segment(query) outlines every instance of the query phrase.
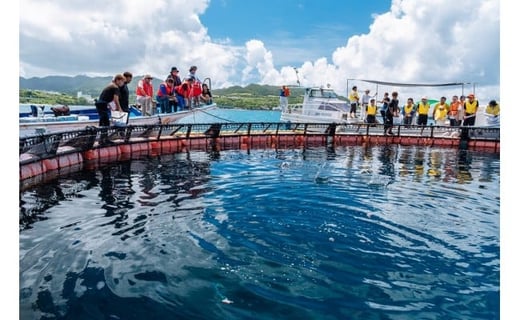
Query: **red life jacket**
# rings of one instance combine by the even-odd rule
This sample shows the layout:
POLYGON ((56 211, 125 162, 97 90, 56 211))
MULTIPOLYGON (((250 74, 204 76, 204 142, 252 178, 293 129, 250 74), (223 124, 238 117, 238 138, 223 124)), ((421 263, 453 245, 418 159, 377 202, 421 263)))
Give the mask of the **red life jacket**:
POLYGON ((159 87, 158 92, 157 90, 157 95, 158 97, 162 97, 166 95, 166 96, 173 95, 174 89, 173 85, 171 86, 167 86, 169 85, 165 82, 163 82, 159 87), (163 87, 163 85, 166 90, 166 94, 163 93, 161 89, 163 87))
POLYGON ((175 91, 180 95, 186 98, 187 98, 190 92, 191 88, 191 86, 188 81, 183 81, 183 83, 175 88, 175 91))
POLYGON ((196 97, 202 94, 202 90, 201 83, 197 81, 192 84, 191 89, 189 96, 192 97, 196 97))

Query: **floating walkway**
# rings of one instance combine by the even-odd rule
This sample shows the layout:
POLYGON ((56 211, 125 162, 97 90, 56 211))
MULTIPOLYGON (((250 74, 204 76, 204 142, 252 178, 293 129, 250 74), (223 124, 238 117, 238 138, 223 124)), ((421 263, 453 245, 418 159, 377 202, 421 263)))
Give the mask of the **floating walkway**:
POLYGON ((246 150, 255 149, 284 149, 326 146, 330 147, 368 144, 373 145, 398 144, 402 145, 433 146, 478 150, 496 153, 500 153, 500 129, 485 127, 461 127, 401 125, 393 127, 394 135, 383 135, 383 125, 352 124, 277 123, 229 123, 148 125, 104 128, 90 127, 80 130, 21 137, 19 143, 19 170, 21 189, 61 175, 100 165, 100 164, 163 154, 171 154, 193 150, 202 151, 216 151, 236 149, 246 150))

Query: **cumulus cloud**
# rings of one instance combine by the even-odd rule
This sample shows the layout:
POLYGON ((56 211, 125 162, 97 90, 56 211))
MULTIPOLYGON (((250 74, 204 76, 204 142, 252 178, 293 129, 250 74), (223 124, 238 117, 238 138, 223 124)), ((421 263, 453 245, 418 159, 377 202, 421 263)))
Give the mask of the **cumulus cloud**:
POLYGON ((349 36, 345 34, 345 46, 330 49, 330 62, 326 56, 292 66, 275 67, 277 60, 286 61, 285 57, 279 57, 259 39, 252 39, 239 46, 225 40, 213 40, 199 18, 209 6, 209 0, 110 1, 22 0, 20 22, 20 75, 25 77, 51 75, 108 75, 130 69, 135 74, 150 73, 157 77, 165 77, 172 65, 184 72, 192 65, 198 65, 200 77, 210 76, 215 87, 253 83, 279 85, 300 83, 304 86, 330 84, 334 87, 346 90, 348 79, 375 79, 397 82, 419 82, 424 83, 461 81, 476 82, 490 96, 496 96, 500 78, 500 43, 499 0, 458 0, 456 8, 450 0, 393 0, 388 12, 374 16, 368 33, 349 36))

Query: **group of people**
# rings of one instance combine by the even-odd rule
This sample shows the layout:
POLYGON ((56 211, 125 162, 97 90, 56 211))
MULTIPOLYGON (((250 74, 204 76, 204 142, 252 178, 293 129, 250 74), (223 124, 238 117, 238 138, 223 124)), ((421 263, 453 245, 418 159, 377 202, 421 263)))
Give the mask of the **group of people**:
MULTIPOLYGON (((425 126, 428 121, 431 107, 427 97, 423 96, 420 101, 416 104, 413 98, 408 98, 406 103, 403 107, 399 107, 398 92, 392 92, 391 96, 385 92, 383 99, 378 103, 381 103, 380 113, 384 123, 384 134, 393 135, 392 128, 395 117, 403 116, 403 125, 410 125, 414 123, 425 126)), ((436 125, 445 125, 449 121, 449 126, 474 126, 479 103, 474 94, 469 94, 466 98, 464 95, 458 96, 454 95, 449 105, 445 96, 441 97, 439 102, 434 105, 431 113, 436 125)), ((370 90, 365 90, 365 94, 360 98, 357 90, 357 86, 353 86, 348 98, 350 102, 350 109, 349 116, 352 118, 357 118, 356 114, 357 108, 361 100, 360 118, 369 123, 377 123, 376 117, 378 106, 377 107, 375 96, 370 96, 370 90)), ((496 117, 500 116, 500 106, 495 100, 491 100, 487 106, 485 112, 489 115, 496 117)))
MULTIPOLYGON (((202 103, 207 104, 212 104, 212 95, 208 85, 200 80, 196 75, 197 67, 191 66, 188 74, 181 80, 177 67, 172 67, 170 72, 155 92, 152 81, 153 77, 147 73, 138 83, 136 89, 136 104, 140 106, 142 115, 152 115, 158 112, 167 113, 180 111, 198 106, 202 103)), ((99 97, 96 101, 96 106, 99 116, 99 126, 110 126, 110 111, 116 111, 129 112, 129 93, 128 84, 132 81, 133 77, 132 72, 125 72, 121 74, 116 74, 112 80, 102 91, 99 97)))
POLYGON ((200 105, 201 103, 208 104, 212 104, 212 95, 209 86, 201 81, 196 75, 197 66, 191 66, 187 75, 182 80, 179 75, 179 71, 177 67, 172 67, 169 73, 165 79, 159 86, 158 90, 154 93, 152 82, 153 78, 151 75, 145 75, 138 83, 136 90, 136 101, 141 107, 141 111, 143 115, 151 115, 159 111, 163 113, 168 113, 186 110, 200 105), (157 111, 152 105, 157 104, 157 111))

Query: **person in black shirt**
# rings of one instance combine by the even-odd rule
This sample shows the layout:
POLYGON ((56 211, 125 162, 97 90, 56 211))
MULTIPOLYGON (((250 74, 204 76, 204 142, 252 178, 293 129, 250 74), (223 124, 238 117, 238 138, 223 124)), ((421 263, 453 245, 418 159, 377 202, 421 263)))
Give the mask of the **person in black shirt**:
POLYGON ((122 87, 125 81, 125 77, 121 74, 117 74, 111 82, 104 88, 99 97, 96 101, 95 105, 99 116, 99 126, 110 126, 110 117, 109 108, 115 110, 122 111, 120 104, 120 87, 122 87))
POLYGON ((132 73, 131 73, 127 71, 123 73, 124 78, 125 76, 125 81, 122 87, 118 88, 120 89, 120 104, 122 111, 129 113, 129 92, 128 85, 132 80, 133 76, 132 73))
POLYGON ((388 106, 388 108, 385 115, 384 124, 384 135, 387 135, 387 130, 389 135, 394 135, 392 131, 393 125, 393 117, 397 115, 399 106, 398 93, 394 91, 393 93, 392 91, 392 98, 388 106))

